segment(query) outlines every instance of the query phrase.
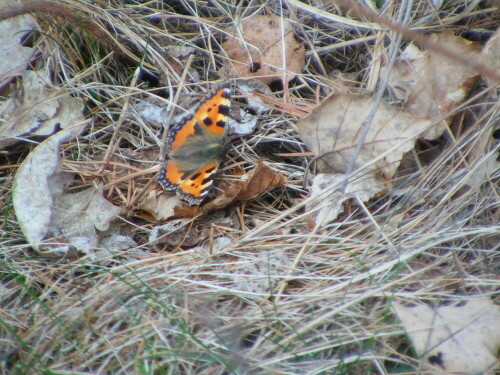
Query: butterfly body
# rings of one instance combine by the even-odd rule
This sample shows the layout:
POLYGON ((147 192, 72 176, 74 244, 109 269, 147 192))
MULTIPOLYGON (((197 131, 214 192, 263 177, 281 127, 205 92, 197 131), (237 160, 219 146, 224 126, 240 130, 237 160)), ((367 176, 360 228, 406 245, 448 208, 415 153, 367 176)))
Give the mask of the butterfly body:
POLYGON ((165 190, 176 190, 179 197, 192 205, 199 205, 205 198, 212 184, 225 148, 225 142, 226 126, 231 102, 229 86, 227 84, 220 87, 203 100, 194 112, 183 117, 179 122, 172 125, 168 130, 167 145, 167 152, 169 159, 161 169, 158 181, 165 190))

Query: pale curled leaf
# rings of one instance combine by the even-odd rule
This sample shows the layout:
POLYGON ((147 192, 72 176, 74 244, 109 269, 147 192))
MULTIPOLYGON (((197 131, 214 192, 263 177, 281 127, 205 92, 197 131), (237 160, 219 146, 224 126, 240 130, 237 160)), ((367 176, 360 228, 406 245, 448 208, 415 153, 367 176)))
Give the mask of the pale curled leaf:
POLYGON ((144 100, 138 100, 134 107, 134 109, 140 117, 155 127, 160 128, 167 125, 166 123, 169 113, 167 107, 161 106, 157 104, 144 100))
POLYGON ((17 218, 24 235, 31 246, 37 249, 40 243, 47 233, 53 212, 54 195, 63 190, 63 181, 59 172, 60 160, 60 147, 64 143, 80 134, 87 123, 82 122, 57 133, 38 145, 24 160, 16 174, 13 186, 13 203, 17 218))
POLYGON ((500 347, 500 308, 485 298, 477 298, 458 304, 440 307, 435 309, 423 304, 413 307, 405 307, 397 302, 393 302, 393 307, 410 337, 414 347, 421 359, 422 370, 428 370, 432 374, 472 373, 493 374, 493 368, 498 364, 496 355, 500 347))
MULTIPOLYGON (((34 28, 36 24, 34 18, 30 16, 20 16, 6 20, 0 22, 0 88, 11 81, 13 77, 20 74, 25 71, 30 60, 33 54, 34 48, 23 46, 22 44, 25 34, 34 28)), ((7 6, 6 4, 1 6, 7 6)))
POLYGON ((361 178, 351 179, 347 185, 343 193, 334 189, 341 187, 346 175, 340 174, 326 174, 320 173, 314 177, 311 189, 311 199, 313 203, 307 205, 306 212, 312 212, 308 219, 312 226, 317 225, 324 226, 336 219, 338 215, 344 211, 343 204, 349 199, 356 198, 363 202, 367 201, 384 189, 384 185, 371 175, 361 178))
POLYGON ((238 267, 227 267, 223 270, 226 277, 234 282, 236 289, 248 293, 260 294, 264 296, 269 294, 269 291, 276 287, 280 279, 290 273, 292 268, 293 262, 287 253, 278 251, 272 252, 262 252, 251 262, 246 262, 238 267))
POLYGON ((259 115, 266 112, 270 111, 269 105, 266 106, 264 100, 260 97, 254 94, 256 93, 260 93, 268 97, 274 97, 276 96, 269 87, 261 81, 254 79, 242 81, 238 81, 238 87, 240 91, 244 96, 248 104, 248 108, 254 112, 259 115))
POLYGON ((137 243, 129 236, 118 234, 113 234, 111 235, 100 238, 100 244, 107 250, 117 251, 130 249, 131 248, 137 246, 137 243))
POLYGON ((207 257, 207 253, 212 254, 223 252, 224 248, 228 246, 232 243, 232 239, 226 236, 216 237, 213 241, 207 241, 202 245, 196 247, 192 249, 194 258, 198 258, 204 261, 207 257))
MULTIPOLYGON (((489 181, 493 181, 500 170, 500 142, 494 138, 495 132, 482 130, 480 135, 472 145, 466 157, 468 167, 459 169, 455 174, 458 175, 466 173, 467 175, 466 180, 463 182, 472 188, 478 188, 489 181)), ((500 123, 492 130, 500 131, 500 123)))
POLYGON ((164 53, 171 57, 174 57, 178 59, 183 59, 192 54, 195 52, 195 48, 184 45, 178 46, 180 45, 169 45, 164 47, 164 53))
POLYGON ((227 125, 229 129, 228 133, 231 135, 237 135, 239 136, 248 135, 254 132, 257 126, 258 122, 258 117, 244 111, 243 109, 239 108, 238 113, 238 118, 232 118, 228 121, 227 125))
POLYGON ((167 194, 158 194, 154 191, 150 191, 149 193, 142 198, 138 204, 137 208, 145 211, 151 214, 156 221, 160 221, 168 219, 175 215, 174 211, 174 207, 181 204, 180 198, 175 194, 171 195, 167 194))
MULTIPOLYGON (((160 128, 168 126, 166 122, 170 113, 167 108, 141 99, 134 107, 140 117, 155 127, 160 128)), ((238 114, 238 118, 229 118, 227 122, 228 131, 228 135, 236 134, 239 135, 246 135, 251 133, 255 130, 257 123, 257 117, 249 114, 240 108, 238 114)), ((174 115, 171 120, 171 123, 175 123, 185 116, 185 113, 181 112, 174 115)))
POLYGON ((48 136, 56 131, 79 123, 84 120, 82 115, 83 103, 80 98, 71 97, 68 93, 50 87, 48 79, 49 72, 24 71, 22 78, 22 94, 19 99, 17 95, 13 95, 6 101, 0 103, 0 118, 4 120, 0 127, 0 148, 4 148, 18 142, 27 137, 34 136, 48 136))

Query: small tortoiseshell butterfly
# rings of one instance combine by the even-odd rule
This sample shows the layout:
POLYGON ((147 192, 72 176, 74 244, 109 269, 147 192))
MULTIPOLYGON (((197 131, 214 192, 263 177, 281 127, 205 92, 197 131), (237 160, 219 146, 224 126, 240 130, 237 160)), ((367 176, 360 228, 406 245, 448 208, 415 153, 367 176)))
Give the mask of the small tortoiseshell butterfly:
POLYGON ((157 180, 165 190, 176 191, 178 196, 192 205, 199 205, 206 197, 212 184, 220 162, 225 146, 226 123, 229 115, 231 101, 229 84, 225 83, 204 99, 194 111, 169 127, 166 148, 169 159, 162 167, 157 180))

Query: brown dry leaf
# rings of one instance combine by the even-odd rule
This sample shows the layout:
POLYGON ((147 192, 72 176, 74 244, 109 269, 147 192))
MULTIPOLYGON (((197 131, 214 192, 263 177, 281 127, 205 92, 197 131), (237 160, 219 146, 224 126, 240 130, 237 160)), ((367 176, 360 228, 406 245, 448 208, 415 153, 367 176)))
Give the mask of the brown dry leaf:
MULTIPOLYGON (((306 118, 299 120, 297 124, 301 138, 316 155, 322 155, 318 162, 322 172, 344 172, 351 158, 361 131, 362 124, 374 103, 374 99, 368 96, 343 95, 339 97, 333 97, 326 100, 306 118)), ((403 154, 414 148, 414 143, 418 136, 430 126, 430 121, 416 117, 405 111, 382 102, 375 116, 367 137, 355 164, 356 169, 371 164, 369 170, 377 176, 381 176, 385 182, 390 181, 398 167, 403 154)))
MULTIPOLYGON (((478 74, 469 67, 459 63, 441 54, 429 51, 422 51, 414 45, 409 45, 403 52, 392 69, 389 82, 389 86, 393 92, 404 91, 406 103, 403 107, 410 113, 423 119, 428 119, 434 122, 441 119, 461 104, 469 91, 478 74)), ((442 33, 431 35, 429 40, 439 45, 443 45, 475 60, 479 60, 479 45, 475 43, 454 35, 449 30, 442 33)), ((428 130, 422 135, 428 139, 435 139, 442 134, 449 122, 449 118, 428 130)), ((385 67, 381 72, 382 78, 388 73, 385 67)))
POLYGON ((394 301, 393 307, 410 337, 414 347, 421 360, 422 370, 427 374, 450 374, 479 373, 487 375, 494 373, 494 368, 498 366, 497 354, 500 347, 500 308, 485 298, 476 298, 468 301, 441 307, 436 310, 424 305, 408 308, 394 301))
POLYGON ((239 29, 229 28, 228 33, 232 36, 221 45, 229 58, 218 72, 221 77, 230 78, 256 78, 267 84, 277 80, 282 80, 285 87, 290 80, 300 73, 305 64, 305 47, 295 39, 293 26, 289 21, 274 15, 257 15, 243 21, 238 25, 239 29), (285 57, 283 58, 283 50, 285 50, 285 57), (284 68, 283 63, 287 64, 284 68))
POLYGON ((283 185, 287 182, 285 176, 272 170, 267 163, 260 161, 257 166, 244 177, 245 183, 237 197, 238 200, 249 200, 259 195, 263 192, 283 185))
POLYGON ((224 208, 236 201, 245 201, 254 198, 264 192, 283 185, 286 181, 285 176, 273 170, 268 164, 260 160, 256 167, 241 177, 240 181, 235 182, 226 188, 222 187, 224 193, 208 203, 202 206, 179 206, 175 207, 175 216, 182 217, 192 217, 200 214, 204 214, 224 208))

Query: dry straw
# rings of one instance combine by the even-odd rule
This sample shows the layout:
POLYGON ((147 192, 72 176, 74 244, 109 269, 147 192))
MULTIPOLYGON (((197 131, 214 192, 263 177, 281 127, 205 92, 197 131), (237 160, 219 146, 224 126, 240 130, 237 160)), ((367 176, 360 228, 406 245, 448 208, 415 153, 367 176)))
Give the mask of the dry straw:
MULTIPOLYGON (((322 226, 311 226, 305 208, 309 201, 302 180, 310 183, 317 171, 314 165, 306 170, 310 154, 294 129, 295 118, 277 110, 260 115, 258 129, 251 135, 232 141, 227 161, 252 166, 262 157, 287 178, 287 186, 267 193, 240 206, 204 219, 211 232, 210 249, 160 249, 147 241, 153 225, 132 214, 122 217, 123 228, 139 245, 124 251, 108 251, 98 261, 88 255, 49 259, 33 252, 22 238, 9 198, 16 167, 27 155, 29 145, 3 154, 1 207, 3 215, 0 242, 0 373, 103 374, 259 374, 418 373, 419 365, 405 332, 390 310, 392 300, 404 303, 425 302, 433 306, 475 296, 498 298, 500 211, 497 169, 479 184, 472 182, 494 153, 484 148, 478 152, 474 146, 491 136, 499 118, 499 105, 481 84, 474 88, 473 99, 457 109, 450 133, 434 143, 436 150, 423 143, 427 158, 399 189, 365 202, 350 202, 338 220, 322 226), (217 249, 218 237, 229 239, 221 251, 217 249)), ((173 98, 176 88, 184 95, 201 91, 217 79, 213 73, 224 58, 219 45, 227 27, 255 14, 276 14, 294 23, 297 38, 307 46, 307 67, 288 89, 297 102, 313 106, 333 88, 351 90, 350 79, 363 84, 378 78, 371 51, 387 49, 398 34, 358 15, 347 5, 338 6, 333 2, 249 2, 244 7, 239 1, 95 2, 68 0, 58 2, 75 13, 70 18, 49 12, 35 12, 40 24, 35 46, 40 50, 33 69, 50 66, 56 86, 85 98, 92 125, 79 139, 64 146, 65 168, 81 173, 76 191, 100 178, 107 185, 103 195, 117 206, 129 208, 153 174, 127 180, 120 178, 158 165, 160 155, 148 152, 161 148, 161 132, 139 117, 133 106, 138 99, 152 98, 165 105, 164 97, 173 98), (193 48, 194 56, 189 71, 163 51, 168 44, 193 48), (96 34, 79 20, 86 19, 101 30, 96 34), (349 73, 349 79, 341 80, 337 72, 349 73), (133 76, 140 65, 141 77, 133 76)), ((429 2, 414 2, 403 9, 390 4, 383 12, 387 19, 409 11, 408 27, 416 32, 438 33, 446 29, 483 43, 498 26, 498 13, 483 2, 445 1, 437 11, 429 2)), ((321 197, 313 204, 321 208, 321 197)))

